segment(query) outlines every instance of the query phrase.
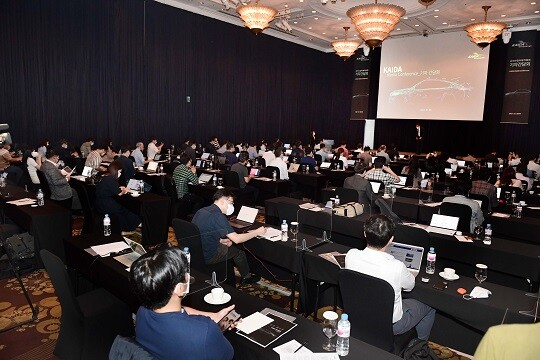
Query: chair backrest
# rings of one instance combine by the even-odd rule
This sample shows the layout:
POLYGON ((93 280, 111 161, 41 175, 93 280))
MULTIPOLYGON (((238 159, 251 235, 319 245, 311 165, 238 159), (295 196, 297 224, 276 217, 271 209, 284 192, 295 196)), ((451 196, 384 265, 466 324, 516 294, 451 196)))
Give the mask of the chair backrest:
POLYGON ((354 189, 349 189, 341 187, 339 187, 335 189, 335 195, 339 196, 340 202, 342 204, 352 202, 358 202, 359 198, 358 191, 354 189))
POLYGON ((403 222, 399 217, 398 215, 393 212, 391 208, 385 200, 379 198, 377 199, 376 199, 375 203, 379 208, 382 214, 387 216, 388 217, 397 225, 397 224, 401 224, 403 222))
POLYGON ((180 248, 188 247, 190 251, 191 260, 190 266, 200 271, 207 272, 208 270, 204 260, 202 244, 201 243, 200 233, 198 227, 194 224, 181 219, 176 218, 172 220, 172 225, 180 248))
POLYGON ((314 157, 318 164, 320 164, 322 161, 322 156, 318 154, 314 154, 314 157))
POLYGON ((69 322, 74 322, 78 321, 82 323, 83 319, 83 315, 75 296, 73 288, 65 266, 60 258, 43 248, 40 252, 41 259, 54 287, 56 293, 59 299, 62 309, 62 323, 67 320, 69 322))
POLYGON ((440 209, 440 214, 445 215, 457 217, 459 218, 458 226, 457 230, 463 232, 470 233, 470 226, 472 211, 468 205, 451 203, 449 202, 442 202, 440 209))
POLYGON ((529 184, 528 181, 522 180, 520 180, 522 184, 521 191, 522 189, 522 192, 528 191, 527 190, 529 184))
POLYGON ((51 190, 47 179, 45 175, 42 171, 38 170, 36 172, 38 177, 40 181, 40 186, 44 194, 45 198, 49 199, 51 196, 51 190))
POLYGON ((424 248, 426 255, 429 250, 431 239, 428 232, 423 229, 411 226, 403 225, 401 224, 396 226, 394 237, 394 242, 397 242, 412 245, 425 247, 424 248))
POLYGON ((394 338, 392 324, 394 299, 395 295, 392 286, 384 280, 360 273, 360 272, 344 269, 339 272, 339 284, 343 302, 344 310, 349 316, 350 321, 354 324, 351 329, 351 336, 372 345, 390 352, 393 350, 394 338))
POLYGON ((260 155, 257 159, 257 164, 258 162, 259 167, 263 168, 266 167, 266 160, 261 156, 260 155))
POLYGON ((135 339, 118 335, 115 339, 111 347, 109 354, 109 360, 151 360, 156 359, 148 352, 138 343, 137 343, 135 339))
POLYGON ((482 202, 481 207, 482 211, 486 211, 490 210, 490 200, 486 195, 476 194, 470 193, 469 196, 470 199, 480 200, 482 202))
POLYGON ((77 193, 78 197, 79 198, 84 216, 84 221, 82 230, 82 234, 87 234, 92 233, 95 223, 96 219, 94 218, 94 214, 88 193, 84 184, 83 184, 78 181, 74 181, 72 186, 77 193))
POLYGON ((166 195, 170 198, 172 203, 176 203, 178 200, 178 198, 175 185, 171 175, 165 175, 167 176, 163 176, 164 180, 164 189, 166 193, 166 195))
POLYGON ((276 174, 276 179, 280 179, 280 171, 278 167, 272 166, 267 166, 266 169, 265 174, 266 174, 270 175, 266 177, 272 178, 273 177, 273 173, 275 170, 276 174))
POLYGON ((224 181, 224 185, 227 186, 235 188, 240 188, 239 175, 235 171, 225 170, 224 173, 223 177, 224 181))

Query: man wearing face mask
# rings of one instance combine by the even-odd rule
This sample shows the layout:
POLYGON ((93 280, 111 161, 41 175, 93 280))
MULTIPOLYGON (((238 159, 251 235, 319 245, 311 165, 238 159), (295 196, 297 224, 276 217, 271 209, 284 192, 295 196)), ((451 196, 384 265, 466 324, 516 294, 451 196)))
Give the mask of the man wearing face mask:
POLYGON ((233 260, 241 275, 242 279, 242 284, 250 284, 260 281, 260 276, 250 273, 245 252, 231 245, 243 243, 266 232, 264 227, 241 234, 236 233, 230 225, 225 215, 230 216, 234 211, 234 196, 232 192, 225 189, 221 189, 216 192, 213 197, 214 203, 207 207, 200 209, 195 215, 192 221, 198 227, 200 232, 204 258, 207 264, 215 264, 229 259, 233 260))
POLYGON ((148 253, 140 257, 132 264, 130 274, 130 281, 133 292, 142 306, 138 309, 136 325, 136 340, 157 359, 178 359, 179 357, 187 359, 220 359, 227 360, 233 358, 234 350, 216 324, 234 308, 234 304, 215 313, 201 311, 188 307, 182 306, 183 297, 189 293, 189 275, 187 271, 187 259, 178 247, 169 247, 148 253))
POLYGON ((23 157, 12 157, 11 150, 11 144, 4 144, 0 149, 0 173, 6 173, 11 174, 15 177, 14 181, 16 185, 18 185, 23 175, 23 171, 17 166, 10 164, 12 163, 21 161, 23 157))

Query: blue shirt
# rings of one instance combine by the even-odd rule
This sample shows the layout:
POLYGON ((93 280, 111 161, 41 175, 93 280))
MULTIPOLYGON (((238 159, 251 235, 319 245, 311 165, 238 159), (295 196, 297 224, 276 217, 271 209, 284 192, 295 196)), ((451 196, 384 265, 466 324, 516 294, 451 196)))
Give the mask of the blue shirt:
POLYGON ((234 232, 227 219, 218 206, 214 204, 203 208, 198 211, 193 218, 192 221, 199 229, 201 236, 201 243, 202 245, 204 258, 207 263, 213 258, 217 251, 220 241, 219 243, 220 238, 226 238, 226 235, 234 232))
POLYGON ((223 153, 223 156, 226 157, 227 161, 230 165, 232 165, 238 162, 238 160, 236 154, 232 152, 228 151, 227 151, 223 153))
POLYGON ((143 167, 145 159, 144 156, 139 148, 136 148, 136 149, 132 151, 131 156, 134 158, 136 166, 139 167, 143 167))
POLYGON ((232 346, 223 335, 215 322, 206 316, 194 315, 189 315, 185 312, 157 313, 144 307, 140 307, 137 313, 136 322, 136 341, 158 359, 169 359, 173 360, 180 359, 232 359, 234 354, 232 346))

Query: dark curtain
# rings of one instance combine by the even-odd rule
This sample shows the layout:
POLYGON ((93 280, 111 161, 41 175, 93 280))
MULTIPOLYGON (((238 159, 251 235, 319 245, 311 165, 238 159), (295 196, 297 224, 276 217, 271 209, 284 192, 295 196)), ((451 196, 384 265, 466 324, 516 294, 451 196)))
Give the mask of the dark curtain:
MULTIPOLYGON (((354 61, 350 59, 344 62, 333 53, 324 53, 262 34, 256 37, 246 29, 167 6, 153 1, 131 0, 4 0, 0 2, 0 122, 9 123, 14 142, 36 144, 46 137, 54 143, 62 137, 77 145, 90 136, 100 141, 110 137, 117 144, 147 141, 152 134, 167 144, 177 143, 189 136, 204 144, 211 134, 234 141, 282 138, 306 140, 312 128, 321 137, 347 141, 350 148, 363 140, 364 121, 349 121, 354 61)), ((536 150, 540 111, 538 70, 534 75, 533 99, 529 125, 499 124, 503 93, 505 46, 499 40, 490 46, 490 63, 484 122, 434 121, 424 123, 427 133, 425 147, 462 153, 467 151, 482 154, 494 147, 500 149, 536 150)), ((410 135, 415 121, 403 120, 377 120, 375 137, 376 145, 394 143, 404 150, 414 149, 414 138, 410 135)), ((380 48, 372 51, 370 118, 375 118, 380 58, 380 48)))

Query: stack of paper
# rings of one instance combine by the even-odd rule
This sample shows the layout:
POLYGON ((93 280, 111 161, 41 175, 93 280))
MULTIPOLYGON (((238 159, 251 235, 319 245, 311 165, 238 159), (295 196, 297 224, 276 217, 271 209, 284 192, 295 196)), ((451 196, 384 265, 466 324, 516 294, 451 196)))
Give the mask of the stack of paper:
POLYGON ((116 253, 131 248, 125 242, 119 241, 121 242, 117 242, 100 245, 96 246, 92 246, 90 249, 92 250, 98 255, 102 257, 108 256, 112 253, 116 253))
POLYGON ((281 231, 277 229, 268 227, 266 230, 265 234, 262 237, 269 240, 274 241, 276 241, 281 240, 281 235, 282 237, 281 231))
POLYGON ((286 320, 281 317, 271 313, 264 315, 258 312, 257 312, 243 319, 237 326, 237 334, 245 337, 251 341, 265 348, 298 325, 286 320))
POLYGON ((36 203, 36 199, 24 198, 20 199, 6 202, 9 204, 12 204, 18 206, 31 205, 36 203))

